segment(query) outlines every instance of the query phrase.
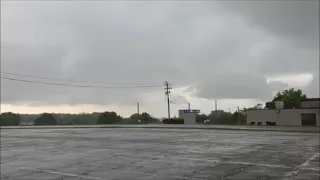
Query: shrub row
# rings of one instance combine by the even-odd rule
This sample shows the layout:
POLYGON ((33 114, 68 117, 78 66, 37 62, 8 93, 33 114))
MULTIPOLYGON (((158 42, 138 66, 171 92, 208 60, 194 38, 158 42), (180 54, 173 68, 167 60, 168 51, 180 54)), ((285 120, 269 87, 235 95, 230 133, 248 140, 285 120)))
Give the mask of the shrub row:
MULTIPOLYGON (((275 126, 276 124, 276 122, 274 122, 266 121, 265 124, 268 126, 275 126)), ((248 124, 253 125, 255 125, 256 123, 255 122, 251 122, 248 124)), ((258 122, 257 121, 257 125, 262 125, 263 123, 262 122, 258 122)))
POLYGON ((275 126, 276 124, 276 122, 274 122, 266 121, 266 123, 265 121, 266 125, 271 126, 275 126))
POLYGON ((178 118, 171 118, 169 119, 164 119, 161 121, 165 124, 184 124, 184 119, 178 118))

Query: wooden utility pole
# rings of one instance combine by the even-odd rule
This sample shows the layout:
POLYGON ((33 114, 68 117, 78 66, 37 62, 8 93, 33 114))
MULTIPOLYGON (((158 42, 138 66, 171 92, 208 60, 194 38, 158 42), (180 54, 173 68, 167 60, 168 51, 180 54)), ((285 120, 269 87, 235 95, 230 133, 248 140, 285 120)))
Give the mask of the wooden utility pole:
POLYGON ((167 101, 168 115, 168 119, 170 119, 170 90, 173 88, 171 88, 169 83, 168 82, 167 80, 165 83, 165 94, 167 97, 167 101))
POLYGON ((140 113, 139 106, 139 102, 137 102, 137 110, 138 122, 140 119, 140 113))
POLYGON ((217 113, 217 100, 215 100, 215 110, 217 113))
POLYGON ((215 108, 216 118, 214 118, 214 122, 215 120, 218 121, 219 121, 218 106, 217 100, 215 100, 215 108))
POLYGON ((215 111, 218 116, 218 104, 216 99, 215 101, 215 111))

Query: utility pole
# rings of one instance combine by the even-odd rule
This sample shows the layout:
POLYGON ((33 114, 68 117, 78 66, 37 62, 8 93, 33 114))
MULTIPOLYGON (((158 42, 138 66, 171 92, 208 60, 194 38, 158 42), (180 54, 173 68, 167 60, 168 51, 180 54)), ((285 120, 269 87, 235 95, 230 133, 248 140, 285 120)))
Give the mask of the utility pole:
POLYGON ((188 103, 188 110, 190 110, 190 103, 188 103))
POLYGON ((137 110, 138 122, 140 119, 140 115, 139 106, 139 102, 137 102, 137 110))
POLYGON ((215 112, 218 113, 218 112, 217 109, 218 111, 217 106, 217 100, 215 100, 215 112))
POLYGON ((237 113, 238 111, 237 116, 237 120, 240 125, 242 123, 239 121, 240 117, 240 110, 238 105, 237 109, 237 113))
POLYGON ((169 83, 168 82, 167 80, 165 83, 165 94, 167 97, 167 101, 168 115, 168 119, 170 119, 170 90, 173 88, 171 88, 169 83))
POLYGON ((214 118, 214 120, 219 121, 218 107, 218 104, 216 99, 215 102, 215 108, 216 118, 214 118))

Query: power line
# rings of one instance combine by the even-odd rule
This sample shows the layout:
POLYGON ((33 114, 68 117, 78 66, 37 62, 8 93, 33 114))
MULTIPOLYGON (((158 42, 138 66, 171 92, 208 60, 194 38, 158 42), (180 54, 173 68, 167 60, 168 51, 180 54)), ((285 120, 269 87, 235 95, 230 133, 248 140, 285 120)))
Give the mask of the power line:
POLYGON ((120 85, 126 85, 124 84, 131 85, 161 85, 159 84, 163 85, 163 83, 150 83, 142 82, 138 83, 138 82, 135 83, 131 82, 133 83, 115 82, 110 82, 92 81, 86 81, 82 80, 68 79, 57 78, 49 77, 39 76, 24 74, 19 73, 5 72, 0 72, 2 74, 17 76, 27 77, 41 79, 50 80, 61 81, 70 82, 83 83, 98 84, 109 85, 107 84, 120 85))
POLYGON ((186 106, 184 106, 175 102, 171 100, 170 99, 170 103, 174 104, 181 107, 186 108, 186 106))
POLYGON ((65 83, 58 83, 48 82, 38 81, 23 79, 13 78, 5 77, 1 77, 1 79, 9 80, 12 81, 16 81, 30 83, 42 84, 49 85, 65 86, 72 87, 90 88, 103 88, 105 89, 110 88, 114 89, 127 88, 145 88, 158 87, 163 86, 163 84, 155 85, 145 85, 127 86, 102 86, 84 85, 69 84, 65 83))

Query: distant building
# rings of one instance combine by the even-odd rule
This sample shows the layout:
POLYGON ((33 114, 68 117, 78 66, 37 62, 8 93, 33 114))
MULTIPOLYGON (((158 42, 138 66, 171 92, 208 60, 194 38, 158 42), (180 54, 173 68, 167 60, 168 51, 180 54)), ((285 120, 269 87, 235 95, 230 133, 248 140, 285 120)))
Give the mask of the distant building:
POLYGON ((200 114, 200 110, 188 109, 182 109, 180 110, 179 111, 179 118, 184 119, 184 124, 193 125, 191 124, 196 124, 196 116, 199 112, 200 114))
POLYGON ((318 108, 319 110, 320 106, 320 98, 309 98, 309 99, 302 101, 300 105, 301 108, 312 108, 310 109, 314 108, 318 108))
POLYGON ((260 109, 248 110, 246 114, 247 116, 247 122, 248 124, 252 122, 256 124, 260 121, 263 125, 267 125, 266 124, 265 122, 269 121, 270 122, 274 122, 278 125, 289 126, 320 126, 320 98, 311 98, 301 102, 300 107, 301 108, 287 109, 260 109))

